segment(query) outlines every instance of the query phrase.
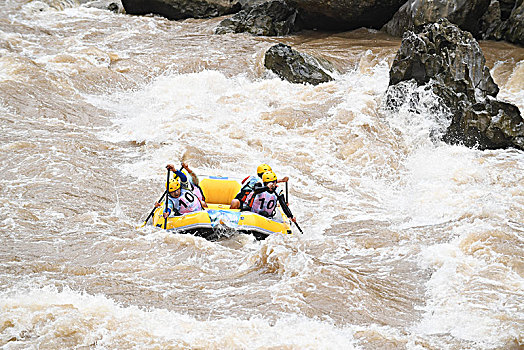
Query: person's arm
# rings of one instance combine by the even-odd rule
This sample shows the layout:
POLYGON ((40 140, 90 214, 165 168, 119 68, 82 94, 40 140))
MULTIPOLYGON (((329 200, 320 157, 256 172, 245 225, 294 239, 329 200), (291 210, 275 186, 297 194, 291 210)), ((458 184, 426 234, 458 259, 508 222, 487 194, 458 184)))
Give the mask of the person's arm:
POLYGON ((179 177, 182 184, 187 183, 188 180, 186 175, 181 171, 179 170, 174 171, 174 173, 179 177))
POLYGON ((283 179, 279 179, 278 178, 277 183, 287 182, 289 181, 289 177, 285 176, 287 177, 281 178, 283 179))
POLYGON ((175 173, 175 175, 179 177, 180 178, 180 182, 184 184, 185 183, 187 183, 187 178, 185 174, 181 171, 175 168, 172 164, 169 164, 165 167, 175 173))
POLYGON ((258 183, 256 183, 253 190, 254 195, 256 195, 263 192, 270 191, 271 189, 271 188, 267 186, 263 186, 262 184, 258 183))
POLYGON ((165 218, 169 217, 170 213, 171 215, 173 204, 171 200, 170 202, 168 198, 167 200, 168 200, 166 209, 165 210, 163 213, 163 217, 165 218))
POLYGON ((290 210, 287 204, 286 204, 284 196, 281 194, 277 197, 281 207, 284 212, 284 214, 294 222, 296 222, 296 220, 290 210))
POLYGON ((187 171, 190 176, 191 176, 193 184, 198 185, 199 185, 199 180, 197 175, 188 167, 187 163, 182 162, 181 164, 183 168, 187 171))

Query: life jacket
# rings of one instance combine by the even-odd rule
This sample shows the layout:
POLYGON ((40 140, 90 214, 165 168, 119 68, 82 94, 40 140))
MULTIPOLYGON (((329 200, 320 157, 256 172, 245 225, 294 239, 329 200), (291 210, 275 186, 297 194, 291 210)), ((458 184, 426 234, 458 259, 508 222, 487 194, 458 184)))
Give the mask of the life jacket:
POLYGON ((259 214, 266 217, 273 217, 275 214, 275 210, 277 206, 278 200, 277 193, 265 191, 255 195, 253 191, 248 195, 247 202, 250 207, 252 212, 259 214))
POLYGON ((261 179, 257 176, 249 176, 242 180, 241 184, 242 186, 239 192, 235 197, 237 199, 241 202, 243 203, 247 202, 249 194, 254 190, 256 184, 258 183, 262 184, 261 179))
POLYGON ((205 202, 205 196, 203 192, 203 191, 200 186, 191 182, 191 191, 203 202, 205 202))
POLYGON ((183 189, 190 190, 194 194, 203 202, 205 202, 205 197, 202 190, 199 185, 193 182, 193 177, 190 175, 185 173, 185 171, 178 171, 174 174, 179 177, 181 184, 181 188, 183 189))
POLYGON ((180 215, 192 212, 197 211, 203 210, 202 206, 200 202, 195 194, 189 190, 181 189, 181 193, 179 197, 175 198, 170 195, 168 197, 168 208, 174 211, 175 215, 180 215))
POLYGON ((255 184, 261 182, 261 181, 260 177, 251 175, 247 177, 241 182, 242 186, 241 190, 246 190, 253 191, 255 184))

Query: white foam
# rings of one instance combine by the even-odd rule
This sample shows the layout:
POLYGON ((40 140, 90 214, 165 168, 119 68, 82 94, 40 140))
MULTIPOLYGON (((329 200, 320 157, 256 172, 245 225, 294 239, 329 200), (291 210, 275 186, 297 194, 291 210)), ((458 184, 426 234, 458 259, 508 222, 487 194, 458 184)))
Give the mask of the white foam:
POLYGON ((179 346, 193 348, 246 348, 283 347, 321 349, 351 349, 355 347, 352 328, 338 328, 329 323, 296 316, 285 316, 273 322, 257 317, 246 320, 227 318, 218 320, 200 321, 190 316, 167 310, 142 310, 136 307, 123 307, 104 296, 76 292, 66 288, 62 291, 50 288, 28 290, 14 294, 4 294, 0 300, 0 308, 6 327, 3 332, 13 345, 22 346, 28 345, 54 348, 92 346, 96 348, 134 348, 179 346))
MULTIPOLYGON (((461 236, 449 243, 433 245, 422 251, 419 256, 419 260, 421 267, 433 270, 431 278, 427 284, 426 303, 423 308, 424 314, 422 318, 412 329, 414 333, 428 335, 450 335, 454 338, 475 343, 486 348, 499 347, 505 344, 508 339, 516 339, 520 336, 519 321, 523 319, 524 313, 519 305, 524 297, 524 280, 516 273, 504 267, 466 253, 460 248, 469 234, 465 232, 461 236)), ((480 225, 471 225, 476 227, 470 227, 478 230, 480 225)), ((457 228, 461 231, 468 231, 463 228, 457 228)), ((481 224, 481 230, 486 229, 481 224)))

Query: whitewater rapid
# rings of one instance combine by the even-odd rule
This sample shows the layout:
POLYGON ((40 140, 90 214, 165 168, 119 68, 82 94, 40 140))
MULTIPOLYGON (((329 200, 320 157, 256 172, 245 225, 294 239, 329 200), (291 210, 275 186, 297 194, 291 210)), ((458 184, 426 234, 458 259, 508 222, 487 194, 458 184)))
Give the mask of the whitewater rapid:
MULTIPOLYGON (((517 349, 523 344, 524 314, 524 152, 515 150, 482 151, 441 143, 437 136, 449 123, 433 95, 421 90, 421 106, 416 114, 406 105, 393 114, 385 104, 389 67, 401 40, 366 29, 345 33, 306 32, 283 38, 261 38, 243 34, 213 35, 218 19, 173 22, 157 17, 136 17, 94 8, 71 1, 5 1, 0 19, 0 99, 1 137, 0 214, 2 246, 0 250, 0 346, 4 348, 89 348, 372 349, 517 349), (261 242, 243 234, 217 243, 190 236, 170 234, 150 226, 136 229, 163 191, 166 164, 184 160, 200 175, 222 175, 241 179, 253 173, 259 163, 269 163, 279 177, 290 176, 290 207, 305 233, 289 237, 275 236, 261 242), (279 40, 331 60, 339 70, 334 81, 316 86, 286 83, 263 68, 263 52, 279 40)), ((502 97, 524 109, 524 49, 505 44, 485 42, 481 44, 502 97)))

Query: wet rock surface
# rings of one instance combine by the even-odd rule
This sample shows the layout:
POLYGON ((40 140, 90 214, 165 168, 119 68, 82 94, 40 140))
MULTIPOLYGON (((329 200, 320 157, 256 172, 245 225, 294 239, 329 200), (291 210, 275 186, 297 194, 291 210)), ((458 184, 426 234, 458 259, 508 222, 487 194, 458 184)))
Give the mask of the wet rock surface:
MULTIPOLYGON (((363 27, 374 29, 382 29, 393 36, 401 36, 408 30, 418 32, 422 26, 444 18, 470 32, 478 39, 506 40, 515 44, 524 45, 524 0, 371 0, 367 1, 353 0, 275 0, 271 1, 257 0, 123 0, 122 4, 126 13, 136 15, 157 14, 173 20, 192 18, 206 18, 238 13, 237 15, 223 21, 216 30, 217 34, 247 32, 255 35, 282 36, 304 29, 347 31, 363 27)), ((114 6, 110 10, 118 11, 114 6)))
POLYGON ((248 7, 229 18, 222 21, 214 32, 218 34, 247 32, 254 35, 265 36, 283 36, 299 29, 296 23, 297 11, 295 8, 289 6, 285 1, 276 0, 266 2, 248 7))
POLYGON ((301 24, 304 28, 333 29, 331 30, 350 30, 362 27, 380 29, 394 14, 406 0, 370 0, 366 1, 356 0, 288 0, 288 3, 299 11, 299 17, 301 24))
POLYGON ((442 18, 446 18, 451 22, 463 29, 469 31, 475 35, 478 35, 480 25, 479 20, 489 7, 490 0, 437 0, 433 1, 415 0, 408 0, 397 12, 394 16, 383 28, 390 34, 400 36, 407 30, 416 31, 422 26, 426 24, 435 22, 442 18))
POLYGON ((307 83, 315 85, 333 80, 331 74, 334 70, 328 61, 314 57, 305 53, 301 53, 284 44, 280 43, 273 46, 266 52, 264 62, 265 67, 279 76, 279 77, 292 83, 307 83))
POLYGON ((447 19, 462 29, 470 32, 477 38, 481 39, 504 40, 524 46, 524 0, 437 0, 433 1, 417 0, 408 0, 395 14, 383 28, 387 33, 397 36, 402 36, 405 31, 409 30, 417 32, 426 24, 433 23, 442 18, 447 19))
POLYGON ((449 112, 451 121, 443 137, 444 141, 453 144, 458 143, 482 149, 491 149, 512 147, 524 149, 524 123, 519 110, 516 106, 496 99, 498 88, 485 65, 485 59, 477 42, 469 32, 463 31, 445 19, 425 26, 420 34, 407 31, 390 70, 390 81, 386 100, 389 107, 394 109, 401 103, 400 99, 417 100, 404 96, 402 81, 414 81, 419 85, 425 85, 432 90, 449 112))
POLYGON ((518 0, 516 3, 514 8, 511 13, 509 18, 506 23, 506 29, 504 37, 507 41, 521 45, 524 45, 524 0, 518 0))
POLYGON ((122 4, 127 14, 137 15, 156 14, 172 20, 176 20, 190 18, 203 18, 216 17, 237 12, 241 9, 241 3, 237 0, 122 0, 122 4))
POLYGON ((492 40, 505 40, 520 45, 524 45, 524 1, 506 0, 492 0, 487 10, 480 19, 480 38, 492 40))

